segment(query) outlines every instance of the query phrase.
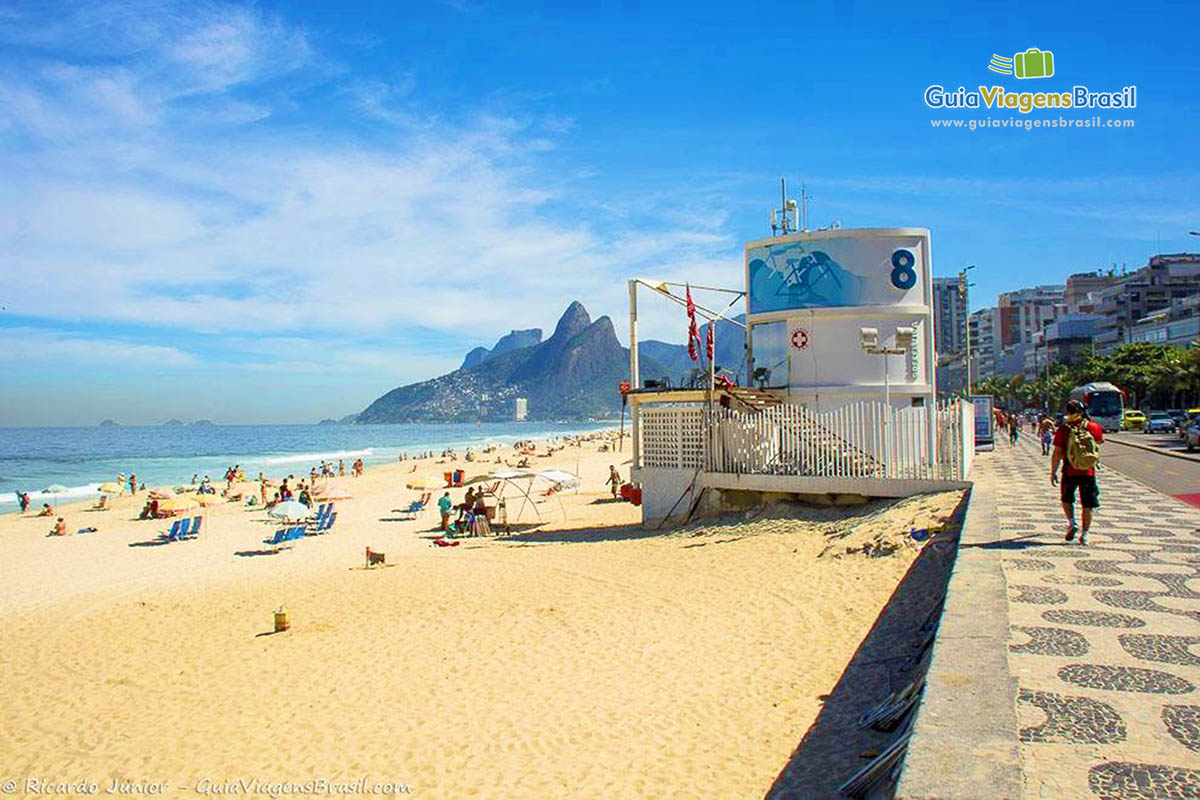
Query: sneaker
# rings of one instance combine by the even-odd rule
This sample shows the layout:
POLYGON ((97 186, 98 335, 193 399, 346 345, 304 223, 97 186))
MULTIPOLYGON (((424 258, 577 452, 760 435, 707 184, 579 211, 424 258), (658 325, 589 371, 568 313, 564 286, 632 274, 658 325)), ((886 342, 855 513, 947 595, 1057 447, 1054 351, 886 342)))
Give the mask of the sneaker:
POLYGON ((1067 542, 1073 541, 1076 535, 1078 528, 1073 522, 1068 527, 1065 538, 1067 542))

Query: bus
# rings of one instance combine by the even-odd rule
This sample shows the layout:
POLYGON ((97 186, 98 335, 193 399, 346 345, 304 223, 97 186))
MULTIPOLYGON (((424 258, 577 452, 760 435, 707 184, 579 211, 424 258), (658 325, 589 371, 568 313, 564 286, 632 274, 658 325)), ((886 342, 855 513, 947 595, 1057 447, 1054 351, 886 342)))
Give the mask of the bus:
POLYGON ((1122 430, 1124 411, 1123 393, 1118 387, 1108 382, 1092 382, 1072 388, 1069 399, 1081 401, 1085 406, 1091 419, 1103 428, 1104 432, 1114 432, 1122 430))

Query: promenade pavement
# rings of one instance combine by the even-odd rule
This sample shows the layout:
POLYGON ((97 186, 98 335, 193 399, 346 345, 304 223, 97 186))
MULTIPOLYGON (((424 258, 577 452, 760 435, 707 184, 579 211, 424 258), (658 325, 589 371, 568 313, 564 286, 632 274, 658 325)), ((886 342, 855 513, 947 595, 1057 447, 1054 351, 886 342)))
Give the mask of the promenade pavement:
POLYGON ((993 453, 980 453, 972 478, 993 496, 1000 534, 984 546, 1000 551, 1008 593, 1008 666, 1017 683, 1017 730, 1026 798, 1098 798, 1130 800, 1145 798, 1200 798, 1200 511, 1105 467, 1100 468, 1101 505, 1086 545, 1064 542, 1065 521, 1040 446, 1025 435, 1016 447, 1000 441, 993 453))

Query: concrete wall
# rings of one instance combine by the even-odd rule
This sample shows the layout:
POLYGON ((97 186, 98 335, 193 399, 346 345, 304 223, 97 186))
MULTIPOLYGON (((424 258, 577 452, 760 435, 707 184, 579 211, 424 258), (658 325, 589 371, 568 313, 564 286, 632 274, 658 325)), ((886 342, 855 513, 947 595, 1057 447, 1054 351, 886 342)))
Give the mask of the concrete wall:
POLYGON ((633 469, 631 479, 634 484, 640 484, 643 490, 642 501, 643 523, 657 523, 670 515, 681 520, 688 512, 694 500, 693 494, 680 498, 692 483, 697 470, 641 467, 633 469), (672 515, 672 506, 676 507, 672 515))

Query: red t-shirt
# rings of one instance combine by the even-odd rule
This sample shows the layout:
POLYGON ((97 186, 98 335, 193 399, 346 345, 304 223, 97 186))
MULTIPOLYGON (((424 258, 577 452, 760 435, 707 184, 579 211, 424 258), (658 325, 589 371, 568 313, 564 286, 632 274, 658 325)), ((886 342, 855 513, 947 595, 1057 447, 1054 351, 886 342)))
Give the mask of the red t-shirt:
MULTIPOLYGON (((1075 468, 1070 465, 1066 454, 1069 434, 1068 425, 1065 423, 1057 427, 1052 441, 1054 447, 1063 449, 1063 475, 1073 475, 1078 476, 1095 474, 1095 469, 1081 470, 1075 468)), ((1103 443, 1104 436, 1102 427, 1089 419, 1086 423, 1087 429, 1097 443, 1103 443)))

